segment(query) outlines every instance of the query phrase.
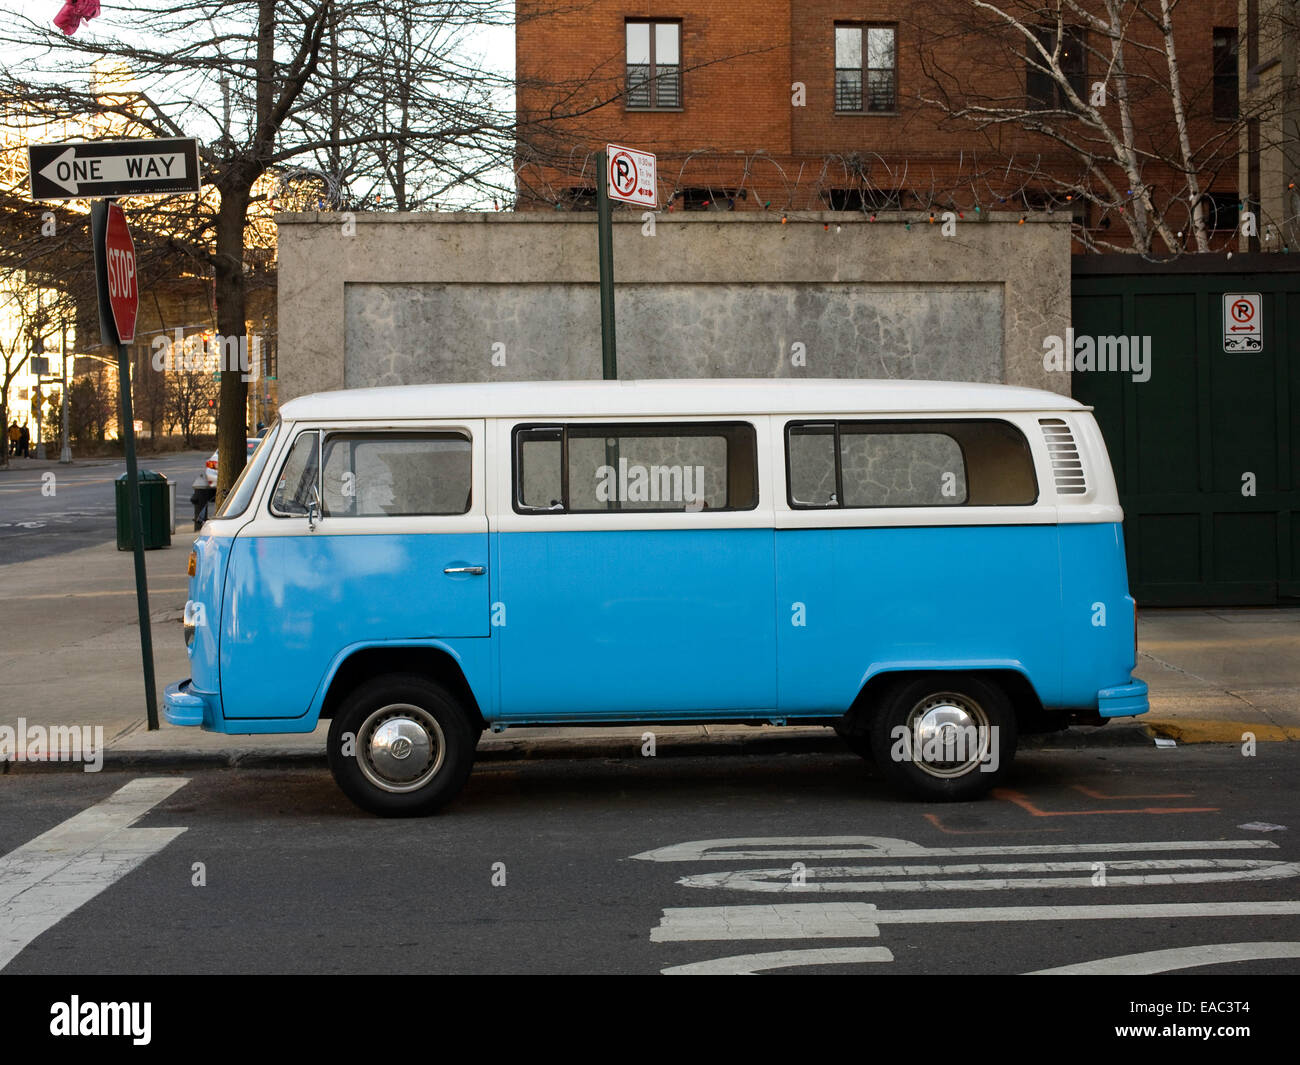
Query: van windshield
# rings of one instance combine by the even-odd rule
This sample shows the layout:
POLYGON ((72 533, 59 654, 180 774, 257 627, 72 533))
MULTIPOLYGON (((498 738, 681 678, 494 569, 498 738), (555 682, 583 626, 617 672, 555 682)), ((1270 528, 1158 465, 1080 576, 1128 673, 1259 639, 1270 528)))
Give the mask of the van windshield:
POLYGON ((215 518, 229 518, 239 516, 246 510, 260 478, 261 471, 273 449, 280 426, 278 418, 269 431, 263 437, 241 472, 228 495, 216 513, 215 518))

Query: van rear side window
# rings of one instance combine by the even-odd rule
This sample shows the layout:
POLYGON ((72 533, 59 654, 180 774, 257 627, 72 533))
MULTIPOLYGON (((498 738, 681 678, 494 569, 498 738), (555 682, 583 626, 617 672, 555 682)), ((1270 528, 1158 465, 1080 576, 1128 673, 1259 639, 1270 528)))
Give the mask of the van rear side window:
POLYGON ((628 423, 607 425, 521 426, 515 430, 515 509, 520 512, 597 513, 611 511, 659 512, 754 509, 758 503, 756 433, 750 423, 705 423, 659 424, 628 423))
POLYGON ((991 420, 960 421, 889 421, 789 423, 786 433, 788 503, 794 509, 1033 505, 1038 495, 1031 453, 1023 434, 1009 423, 991 420))

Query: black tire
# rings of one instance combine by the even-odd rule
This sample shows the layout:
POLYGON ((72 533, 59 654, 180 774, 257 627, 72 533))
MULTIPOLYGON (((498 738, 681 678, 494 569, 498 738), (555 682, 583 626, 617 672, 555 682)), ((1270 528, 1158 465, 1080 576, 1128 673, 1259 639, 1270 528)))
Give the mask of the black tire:
POLYGON ((451 801, 460 792, 472 768, 477 736, 460 704, 438 684, 416 674, 388 674, 359 685, 341 702, 330 725, 327 747, 330 769, 339 787, 359 808, 384 817, 424 816, 451 801))
POLYGON ((979 798, 1005 780, 1017 749, 1018 733, 1013 707, 1001 687, 978 677, 959 674, 930 673, 905 677, 886 689, 871 722, 870 737, 877 765, 888 779, 917 797, 933 801, 964 801, 979 798))

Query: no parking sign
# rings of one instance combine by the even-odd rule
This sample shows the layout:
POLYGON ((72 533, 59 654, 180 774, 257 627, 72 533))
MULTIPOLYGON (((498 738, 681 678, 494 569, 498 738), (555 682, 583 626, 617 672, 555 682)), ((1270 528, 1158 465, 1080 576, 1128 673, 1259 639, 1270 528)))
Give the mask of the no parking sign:
POLYGON ((1225 293, 1223 299, 1223 350, 1228 353, 1260 353, 1263 349, 1262 311, 1262 299, 1260 294, 1225 293))
POLYGON ((608 193, 610 199, 653 209, 657 209, 656 166, 656 155, 610 143, 606 150, 608 193))

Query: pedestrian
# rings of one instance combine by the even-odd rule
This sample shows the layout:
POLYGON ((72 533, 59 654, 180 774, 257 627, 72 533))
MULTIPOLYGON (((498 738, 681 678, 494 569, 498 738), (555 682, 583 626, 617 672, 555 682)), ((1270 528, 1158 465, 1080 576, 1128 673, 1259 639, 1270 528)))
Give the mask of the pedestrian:
POLYGON ((21 432, 15 419, 9 426, 7 435, 8 439, 8 446, 10 454, 14 456, 18 455, 21 432))
POLYGON ((20 455, 25 458, 30 457, 29 453, 30 439, 30 431, 27 425, 24 423, 20 430, 20 455))

